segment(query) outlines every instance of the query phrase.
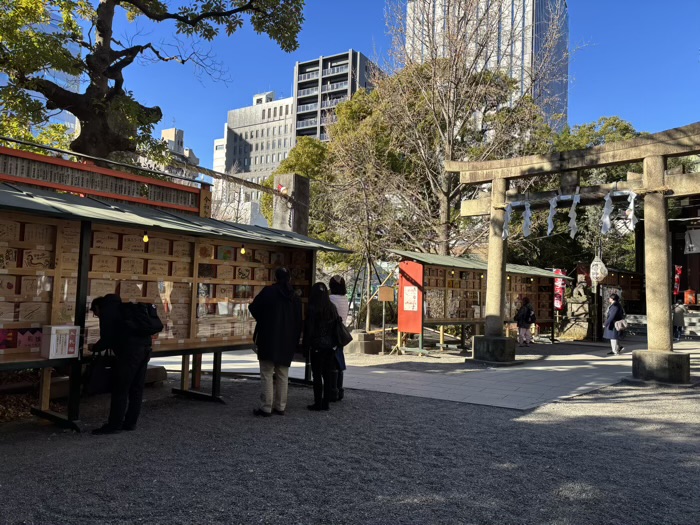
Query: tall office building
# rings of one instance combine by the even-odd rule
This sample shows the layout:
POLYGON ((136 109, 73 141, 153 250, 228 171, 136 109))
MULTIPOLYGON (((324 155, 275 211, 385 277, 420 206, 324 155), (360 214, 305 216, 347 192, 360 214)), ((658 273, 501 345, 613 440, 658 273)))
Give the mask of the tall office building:
POLYGON ((328 140, 326 126, 336 121, 335 108, 339 103, 349 99, 359 89, 372 89, 372 76, 376 67, 363 53, 352 50, 346 52, 297 63, 295 67, 294 94, 295 122, 295 137, 312 137, 324 141, 328 140))
POLYGON ((496 70, 504 72, 519 82, 520 96, 530 94, 542 108, 548 120, 554 124, 566 122, 568 103, 568 7, 565 0, 408 0, 406 15, 406 53, 409 60, 420 63, 431 57, 446 57, 451 47, 450 38, 461 37, 470 40, 463 50, 473 55, 465 59, 478 70, 496 70))
MULTIPOLYGON (((274 92, 267 92, 253 96, 253 105, 229 111, 223 138, 215 140, 213 170, 260 184, 268 178, 288 155, 294 143, 294 118, 293 97, 276 100, 274 92)), ((255 210, 242 211, 245 203, 258 201, 261 193, 216 178, 214 182, 213 197, 215 208, 222 208, 222 218, 260 224, 260 218, 255 210)))

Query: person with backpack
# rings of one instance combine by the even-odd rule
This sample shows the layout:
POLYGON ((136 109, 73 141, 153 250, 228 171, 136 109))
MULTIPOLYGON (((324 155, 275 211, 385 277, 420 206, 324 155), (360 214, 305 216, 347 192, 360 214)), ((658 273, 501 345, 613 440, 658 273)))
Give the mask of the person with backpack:
POLYGON ((93 354, 112 349, 116 358, 115 365, 113 369, 109 421, 101 427, 92 431, 93 434, 114 434, 123 430, 130 431, 135 430, 141 409, 147 367, 152 347, 151 337, 163 329, 162 322, 158 318, 154 305, 123 303, 119 295, 113 293, 93 299, 90 309, 99 320, 100 338, 92 349, 93 354))
POLYGON ((514 319, 516 321, 518 329, 518 343, 520 347, 524 346, 529 347, 532 339, 531 330, 531 326, 536 320, 535 314, 529 299, 527 296, 522 299, 522 304, 514 319))
POLYGON ((253 410, 255 416, 268 417, 274 415, 285 415, 287 401, 289 368, 298 345, 302 329, 302 307, 300 298, 296 295, 290 283, 290 273, 287 268, 281 267, 275 270, 275 284, 264 287, 247 308, 256 321, 254 337, 259 362, 262 393, 260 407, 253 410))
POLYGON ((603 338, 610 340, 611 346, 611 351, 606 355, 620 355, 624 347, 620 346, 619 341, 622 335, 622 330, 618 330, 615 323, 624 319, 625 315, 624 311, 619 301, 619 295, 615 293, 611 293, 609 297, 609 306, 605 323, 604 324, 604 329, 603 338))

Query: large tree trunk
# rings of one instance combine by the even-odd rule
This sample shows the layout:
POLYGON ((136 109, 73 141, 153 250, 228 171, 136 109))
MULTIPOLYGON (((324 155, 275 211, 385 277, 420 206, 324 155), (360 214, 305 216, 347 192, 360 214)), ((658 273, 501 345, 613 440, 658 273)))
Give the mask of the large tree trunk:
POLYGON ((83 97, 84 106, 95 110, 76 111, 76 116, 80 122, 80 134, 71 144, 71 149, 76 152, 98 157, 105 158, 115 151, 130 152, 136 152, 136 139, 139 125, 151 125, 161 121, 162 113, 159 107, 148 108, 141 105, 132 100, 127 100, 131 106, 131 111, 137 112, 138 116, 126 114, 126 108, 119 102, 126 99, 120 96, 112 98, 90 98, 90 89, 83 97))

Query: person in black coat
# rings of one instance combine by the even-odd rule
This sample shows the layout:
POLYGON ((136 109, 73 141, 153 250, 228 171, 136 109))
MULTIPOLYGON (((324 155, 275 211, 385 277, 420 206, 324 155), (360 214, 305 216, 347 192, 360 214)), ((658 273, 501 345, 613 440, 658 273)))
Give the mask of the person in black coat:
POLYGON ((287 403, 288 377, 289 368, 299 343, 302 327, 301 301, 295 294, 290 282, 290 272, 285 268, 278 268, 275 273, 276 284, 264 287, 249 306, 249 311, 256 321, 254 340, 257 348, 262 388, 262 405, 253 411, 254 415, 266 417, 273 414, 284 415, 287 403))
POLYGON ((615 322, 624 319, 625 316, 624 311, 620 303, 618 294, 612 293, 609 298, 609 307, 604 327, 603 337, 610 340, 611 346, 611 350, 607 355, 619 355, 625 347, 620 346, 619 341, 621 334, 622 333, 615 328, 615 322))
POLYGON ((100 338, 92 348, 92 352, 100 352, 108 349, 113 351, 117 359, 113 369, 110 411, 108 422, 100 428, 93 430, 92 434, 112 434, 124 430, 135 430, 141 409, 146 372, 152 346, 151 336, 139 336, 129 333, 125 326, 121 298, 115 293, 93 299, 90 309, 99 319, 100 338))
POLYGON ((514 319, 516 321, 518 329, 518 342, 520 347, 524 346, 529 347, 532 340, 531 328, 533 315, 534 313, 533 308, 528 297, 524 297, 522 300, 522 306, 518 311, 514 319))
POLYGON ((329 410, 329 402, 337 400, 337 361, 335 348, 338 344, 335 332, 336 324, 339 317, 336 307, 331 302, 328 289, 324 283, 318 282, 312 286, 309 299, 309 308, 304 327, 303 345, 304 351, 309 353, 313 378, 314 403, 306 408, 313 411, 329 410))

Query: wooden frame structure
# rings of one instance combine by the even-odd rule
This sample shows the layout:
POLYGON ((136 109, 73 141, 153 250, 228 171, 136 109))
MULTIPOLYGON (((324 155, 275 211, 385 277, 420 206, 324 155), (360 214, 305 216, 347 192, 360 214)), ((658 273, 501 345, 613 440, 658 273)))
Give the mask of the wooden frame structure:
MULTIPOLYGON (((485 321, 485 305, 487 274, 487 264, 479 259, 466 257, 454 257, 397 250, 388 250, 401 257, 399 280, 399 332, 422 334, 424 325, 440 326, 440 344, 444 345, 443 327, 447 325, 474 325, 474 333, 479 334, 485 321), (402 301, 405 295, 404 286, 417 286, 416 295, 420 316, 407 312, 402 301), (407 315, 412 318, 412 322, 406 322, 407 315), (411 261, 411 269, 406 263, 411 261), (406 330, 401 326, 412 327, 406 330)), ((504 324, 512 323, 524 297, 529 297, 537 318, 537 325, 551 327, 554 322, 554 295, 553 278, 572 279, 566 276, 558 275, 548 270, 509 263, 506 267, 506 293, 504 307, 504 324)))
MULTIPOLYGON (((246 308, 260 289, 274 281, 274 269, 283 265, 290 269, 293 285, 306 304, 315 273, 316 250, 345 251, 337 247, 295 233, 216 221, 203 216, 201 207, 192 207, 190 215, 181 214, 178 207, 153 208, 99 200, 78 188, 58 193, 41 182, 24 179, 28 186, 0 182, 0 366, 0 370, 41 369, 40 400, 33 413, 67 427, 78 429, 82 365, 92 357, 87 347, 99 339, 99 321, 88 314, 88 306, 94 297, 118 292, 125 301, 155 303, 166 328, 154 342, 153 357, 183 355, 181 381, 176 393, 220 401, 221 355, 223 351, 252 348, 254 323, 246 308), (77 358, 45 359, 38 352, 45 325, 76 325, 80 327, 79 353, 77 358), (68 414, 49 412, 52 367, 70 367, 68 414), (202 353, 214 353, 214 368, 211 394, 198 391, 202 353), (194 356, 191 375, 190 356, 194 356)), ((14 158, 15 150, 0 158, 0 181, 8 158, 14 158)), ((195 204, 202 200, 198 188, 194 188, 195 204)), ((33 162, 40 163, 44 157, 31 154, 33 162)), ((188 200, 193 188, 183 187, 188 200)))

